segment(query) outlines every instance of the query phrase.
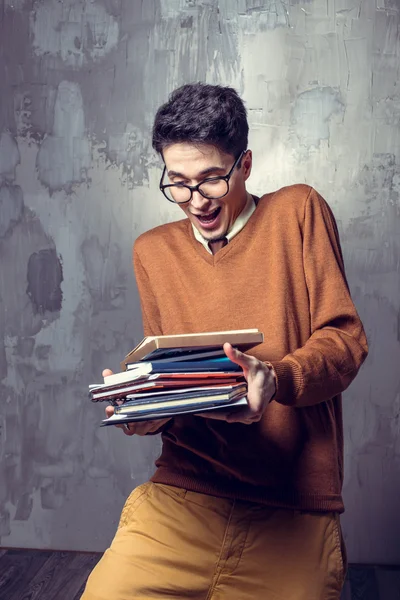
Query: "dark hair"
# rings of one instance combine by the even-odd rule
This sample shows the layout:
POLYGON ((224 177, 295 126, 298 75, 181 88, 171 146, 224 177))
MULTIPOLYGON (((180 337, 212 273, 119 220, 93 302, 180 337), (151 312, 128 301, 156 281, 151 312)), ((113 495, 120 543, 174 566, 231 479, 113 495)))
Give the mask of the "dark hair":
POLYGON ((183 142, 211 144, 223 152, 238 157, 242 151, 247 150, 248 136, 248 125, 245 106, 238 94, 233 88, 201 83, 185 84, 171 93, 168 101, 158 109, 154 122, 152 140, 153 148, 162 155, 164 149, 171 144, 183 142))

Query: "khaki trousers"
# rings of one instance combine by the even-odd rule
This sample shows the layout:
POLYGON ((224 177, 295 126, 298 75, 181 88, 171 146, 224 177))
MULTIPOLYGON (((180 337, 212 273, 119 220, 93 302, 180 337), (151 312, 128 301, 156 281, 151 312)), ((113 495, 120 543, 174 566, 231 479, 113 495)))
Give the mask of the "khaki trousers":
POLYGON ((149 482, 133 490, 123 509, 119 526, 111 546, 90 575, 82 600, 141 600, 165 598, 195 600, 339 600, 345 572, 339 516, 333 513, 320 514, 272 508, 256 504, 204 495, 178 488, 149 482))

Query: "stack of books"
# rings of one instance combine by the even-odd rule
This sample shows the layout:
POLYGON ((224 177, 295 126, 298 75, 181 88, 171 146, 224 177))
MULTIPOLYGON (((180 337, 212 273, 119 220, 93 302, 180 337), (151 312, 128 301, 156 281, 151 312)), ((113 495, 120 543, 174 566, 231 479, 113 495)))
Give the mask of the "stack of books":
POLYGON ((140 344, 126 356, 121 366, 123 371, 104 378, 104 383, 89 386, 90 396, 93 402, 110 401, 115 407, 114 415, 102 422, 102 426, 145 420, 162 419, 182 414, 194 413, 238 407, 246 404, 247 385, 241 367, 227 358, 223 349, 223 343, 228 342, 238 349, 244 351, 262 342, 264 336, 256 329, 150 337, 145 337, 140 344))

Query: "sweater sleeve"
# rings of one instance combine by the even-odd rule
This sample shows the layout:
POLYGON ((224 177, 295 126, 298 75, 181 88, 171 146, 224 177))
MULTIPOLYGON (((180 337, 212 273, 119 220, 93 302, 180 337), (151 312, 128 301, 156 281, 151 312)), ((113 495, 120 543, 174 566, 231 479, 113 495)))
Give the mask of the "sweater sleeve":
POLYGON ((356 375, 368 352, 367 342, 363 327, 351 298, 345 274, 338 232, 334 217, 326 202, 315 190, 311 189, 306 202, 303 229, 303 265, 309 297, 310 309, 311 336, 304 346, 280 360, 271 363, 277 377, 277 389, 274 399, 281 404, 298 407, 313 405, 327 400, 343 392, 350 384, 356 375))

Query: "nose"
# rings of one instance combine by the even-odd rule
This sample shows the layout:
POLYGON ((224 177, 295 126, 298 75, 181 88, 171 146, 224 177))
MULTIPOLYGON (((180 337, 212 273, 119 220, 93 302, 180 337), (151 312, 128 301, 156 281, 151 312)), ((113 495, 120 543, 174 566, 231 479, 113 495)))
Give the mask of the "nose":
POLYGON ((204 211, 209 205, 211 201, 208 199, 202 196, 198 191, 194 191, 192 196, 191 205, 197 210, 199 210, 204 211))

